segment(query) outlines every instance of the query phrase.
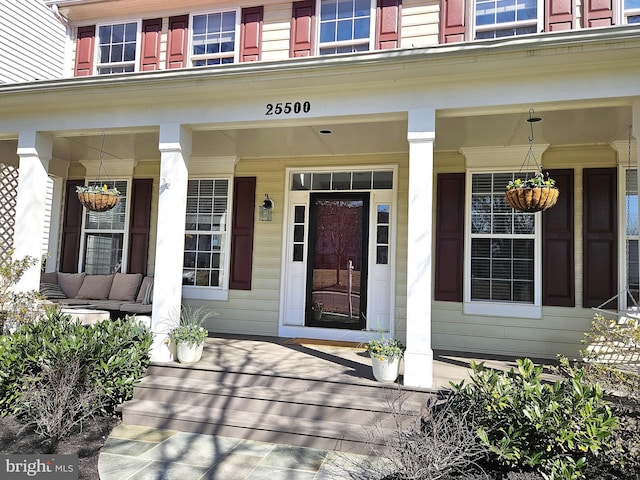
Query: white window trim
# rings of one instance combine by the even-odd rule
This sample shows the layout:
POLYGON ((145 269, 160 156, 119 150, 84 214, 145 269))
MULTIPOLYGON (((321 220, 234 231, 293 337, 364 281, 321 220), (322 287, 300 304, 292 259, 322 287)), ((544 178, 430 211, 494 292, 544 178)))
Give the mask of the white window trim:
MULTIPOLYGON (((636 170, 636 174, 640 176, 640 169, 635 165, 619 165, 618 172, 618 217, 618 251, 624 253, 618 256, 618 291, 623 292, 627 287, 628 270, 627 247, 626 240, 627 242, 626 226, 627 220, 626 185, 626 172, 629 170, 636 170)), ((619 310, 624 310, 628 307, 627 302, 628 300, 627 295, 620 295, 618 299, 619 303, 619 310)), ((636 236, 629 237, 640 241, 640 235, 636 236)))
POLYGON ((321 6, 322 0, 316 0, 316 13, 315 28, 316 34, 315 51, 315 55, 319 57, 321 48, 337 48, 347 46, 363 45, 368 44, 368 51, 375 50, 376 20, 376 2, 373 0, 370 1, 370 32, 368 40, 360 39, 355 40, 321 43, 320 39, 321 11, 321 6))
POLYGON ((228 56, 219 54, 207 55, 193 55, 193 37, 194 33, 193 24, 193 20, 194 16, 231 12, 235 12, 235 21, 234 44, 233 63, 238 63, 240 58, 240 41, 241 19, 241 8, 236 7, 234 8, 219 9, 194 12, 190 13, 189 18, 188 49, 188 64, 193 68, 200 68, 194 66, 193 62, 200 59, 219 58, 225 58, 228 56))
MULTIPOLYGON (((128 249, 130 228, 131 202, 131 192, 133 185, 133 179, 130 177, 126 177, 109 179, 109 182, 127 182, 127 191, 125 209, 124 229, 120 230, 104 229, 105 230, 95 229, 86 229, 86 208, 83 207, 82 220, 82 225, 79 251, 78 266, 78 272, 84 272, 84 263, 86 243, 86 233, 93 233, 123 233, 123 248, 120 270, 121 273, 127 273, 128 257, 128 249)), ((89 183, 93 181, 92 179, 85 179, 85 186, 89 183)))
MULTIPOLYGON (((474 315, 542 319, 542 231, 541 212, 535 213, 534 226, 534 304, 502 302, 476 301, 471 301, 471 215, 472 175, 484 173, 501 173, 501 171, 482 169, 467 170, 465 181, 465 223, 464 256, 464 295, 463 314, 474 315)), ((504 173, 508 173, 513 170, 505 170, 504 173)))
MULTIPOLYGON (((523 27, 534 25, 536 26, 536 32, 529 35, 533 35, 542 32, 544 28, 544 4, 543 0, 537 0, 536 9, 537 7, 537 19, 535 20, 508 22, 489 25, 484 25, 479 28, 476 24, 476 2, 474 1, 471 6, 470 22, 471 26, 472 38, 477 41, 488 40, 490 39, 480 39, 476 40, 476 33, 481 32, 523 27)), ((504 37, 508 39, 512 37, 504 37)), ((523 36, 521 35, 513 35, 516 36, 523 36)))
MULTIPOLYGON (((393 184, 391 190, 348 190, 352 192, 366 191, 371 192, 370 204, 370 215, 376 203, 391 203, 391 222, 389 226, 390 232, 389 264, 382 267, 391 269, 390 317, 389 334, 393 337, 397 326, 395 320, 396 301, 397 253, 398 207, 399 169, 397 164, 365 165, 354 165, 304 168, 306 167, 288 167, 285 172, 284 187, 286 202, 284 209, 282 232, 283 245, 282 250, 280 291, 278 329, 278 335, 285 337, 308 337, 313 338, 364 342, 377 338, 380 334, 374 319, 367 319, 366 330, 354 330, 312 327, 285 323, 287 279, 287 266, 289 262, 289 246, 292 239, 290 228, 292 205, 305 205, 305 234, 304 265, 305 271, 307 264, 307 255, 309 219, 309 202, 310 194, 314 192, 328 193, 333 192, 338 193, 342 191, 326 190, 311 190, 297 191, 291 190, 291 179, 293 174, 297 172, 333 172, 348 171, 352 172, 363 171, 393 171, 393 184), (376 191, 389 193, 389 197, 384 196, 381 202, 372 199, 376 191), (302 195, 306 196, 306 203, 301 200, 302 195)), ((370 234, 369 243, 369 267, 371 267, 372 257, 371 246, 374 239, 371 230, 373 222, 369 221, 370 234)), ((372 264, 375 265, 375 257, 372 264)))
MULTIPOLYGON (((228 301, 230 268, 230 261, 232 225, 233 200, 234 196, 233 188, 234 186, 234 179, 233 175, 200 175, 196 176, 189 176, 188 180, 228 180, 228 191, 227 195, 228 199, 227 235, 226 250, 224 253, 223 272, 223 280, 222 285, 216 287, 212 286, 182 286, 182 295, 184 299, 228 301)), ((182 254, 184 257, 184 247, 182 254)))
POLYGON ((625 25, 629 24, 628 19, 629 16, 640 16, 640 8, 635 8, 625 9, 625 0, 619 0, 619 3, 614 3, 614 9, 617 10, 618 24, 621 25, 625 25))
POLYGON ((140 68, 140 60, 141 50, 142 32, 141 34, 142 21, 139 17, 134 19, 114 20, 114 21, 98 23, 95 28, 95 33, 93 71, 93 75, 98 75, 99 67, 117 66, 129 64, 128 62, 104 63, 99 63, 99 52, 100 48, 99 35, 99 30, 101 26, 110 26, 119 24, 136 23, 137 25, 136 38, 136 49, 134 65, 134 72, 138 72, 140 68))

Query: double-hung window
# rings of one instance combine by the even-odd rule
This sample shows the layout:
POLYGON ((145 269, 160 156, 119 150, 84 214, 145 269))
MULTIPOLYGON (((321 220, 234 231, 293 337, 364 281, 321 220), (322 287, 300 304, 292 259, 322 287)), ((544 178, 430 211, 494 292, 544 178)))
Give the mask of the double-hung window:
POLYGON ((236 10, 192 15, 191 42, 191 61, 193 66, 215 65, 233 63, 237 61, 238 34, 239 30, 238 19, 239 15, 236 10))
POLYGON ((475 22, 475 39, 488 39, 535 33, 540 30, 538 15, 542 8, 537 0, 476 0, 474 16, 475 22))
POLYGON ((636 23, 640 23, 640 0, 622 0, 624 6, 623 10, 624 18, 623 23, 628 24, 636 23))
POLYGON ((138 22, 130 22, 128 23, 122 23, 103 25, 98 25, 97 56, 97 70, 98 74, 108 74, 128 72, 134 72, 136 68, 138 28, 138 22))
POLYGON ((372 39, 372 26, 373 13, 371 0, 320 0, 319 33, 319 55, 366 51, 371 49, 372 39))
MULTIPOLYGON (((103 212, 96 212, 85 209, 83 244, 83 270, 88 274, 110 274, 122 271, 122 265, 126 262, 124 258, 127 220, 127 202, 128 184, 126 180, 114 182, 115 187, 119 190, 121 197, 119 202, 113 209, 103 212)), ((95 182, 88 182, 90 184, 100 185, 95 182)))
POLYGON ((467 313, 523 316, 528 317, 539 317, 540 300, 541 270, 539 227, 539 215, 522 213, 514 210, 507 204, 504 195, 506 184, 516 176, 512 173, 472 173, 471 177, 469 197, 470 212, 468 218, 470 235, 467 250, 465 309, 467 313))
POLYGON ((228 289, 229 241, 230 187, 230 180, 226 178, 217 178, 213 179, 192 179, 188 181, 186 218, 185 219, 185 239, 183 273, 183 285, 187 290, 188 296, 198 298, 225 299, 218 294, 228 289))

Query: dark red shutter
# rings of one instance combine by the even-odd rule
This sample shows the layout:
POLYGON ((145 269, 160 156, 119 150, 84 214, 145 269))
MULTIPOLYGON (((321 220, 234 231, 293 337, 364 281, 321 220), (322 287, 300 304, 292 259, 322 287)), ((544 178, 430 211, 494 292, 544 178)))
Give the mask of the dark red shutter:
POLYGON ((548 32, 573 29, 575 22, 575 9, 576 7, 575 0, 545 0, 545 32, 548 32))
POLYGON ((575 307, 574 213, 574 176, 572 168, 566 170, 553 170, 549 171, 551 177, 556 180, 556 185, 560 191, 558 201, 555 206, 545 211, 542 215, 542 305, 575 307))
POLYGON ((242 9, 241 19, 240 62, 257 61, 261 59, 263 17, 264 7, 260 6, 242 9))
POLYGON ((235 177, 234 182, 231 245, 231 262, 229 289, 251 290, 253 251, 253 242, 255 203, 256 177, 235 177))
MULTIPOLYGON (((617 190, 616 168, 583 169, 583 304, 585 308, 599 306, 618 292, 617 283, 617 210, 616 194, 617 190)), ((617 308, 616 300, 606 307, 617 308)))
POLYGON ((377 9, 376 41, 377 49, 388 49, 400 47, 400 36, 401 0, 378 0, 377 9))
POLYGON ((465 202, 465 173, 460 173, 438 174, 437 183, 435 266, 435 300, 459 302, 463 302, 464 230, 465 202))
POLYGON ((466 0, 441 0, 440 19, 440 43, 450 43, 461 42, 467 40, 468 36, 466 4, 466 0))
POLYGON ((188 14, 183 16, 170 17, 169 20, 167 46, 167 69, 178 68, 183 68, 187 67, 188 32, 189 18, 188 14))
POLYGON ((597 27, 610 26, 614 24, 613 5, 613 0, 586 0, 583 4, 583 18, 584 16, 583 25, 585 27, 597 27))
POLYGON ((67 180, 65 188, 65 198, 64 215, 62 228, 61 247, 59 272, 74 273, 78 272, 78 265, 81 235, 83 209, 81 204, 76 195, 76 186, 80 186, 84 185, 84 180, 67 180))
POLYGON ((145 276, 147 272, 150 231, 151 203, 153 183, 153 179, 134 179, 132 185, 130 215, 128 258, 127 273, 140 273, 145 276))
POLYGON ((303 0, 301 1, 293 2, 292 7, 291 35, 290 46, 290 57, 299 57, 310 56, 313 54, 315 34, 315 0, 303 0))
POLYGON ((147 19, 142 22, 141 65, 141 71, 149 71, 159 69, 162 25, 162 21, 161 17, 156 19, 147 19))
POLYGON ((75 62, 75 76, 89 76, 93 75, 94 44, 95 40, 95 25, 78 27, 77 32, 75 62))

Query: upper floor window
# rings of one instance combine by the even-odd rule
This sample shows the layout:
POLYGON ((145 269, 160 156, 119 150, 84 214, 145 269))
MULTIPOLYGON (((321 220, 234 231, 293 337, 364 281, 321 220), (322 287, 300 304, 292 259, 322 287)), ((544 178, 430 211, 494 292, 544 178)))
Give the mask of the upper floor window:
POLYGON ((538 4, 538 0, 476 0, 475 5, 475 39, 482 39, 496 38, 535 33, 539 30, 538 25, 538 12, 542 10, 538 4))
POLYGON ((192 16, 191 56, 192 66, 199 66, 234 63, 237 59, 237 33, 239 29, 237 23, 238 16, 236 11, 221 12, 196 15, 192 16))
POLYGON ((624 0, 624 13, 625 21, 622 23, 629 23, 627 24, 636 23, 640 23, 640 0, 624 0))
POLYGON ((129 72, 134 72, 136 68, 137 36, 138 28, 138 22, 132 22, 128 23, 123 23, 98 26, 98 47, 97 70, 98 74, 105 74, 129 72))
POLYGON ((371 21, 373 17, 371 0, 320 0, 319 36, 319 55, 342 53, 349 53, 370 50, 372 30, 371 21))

